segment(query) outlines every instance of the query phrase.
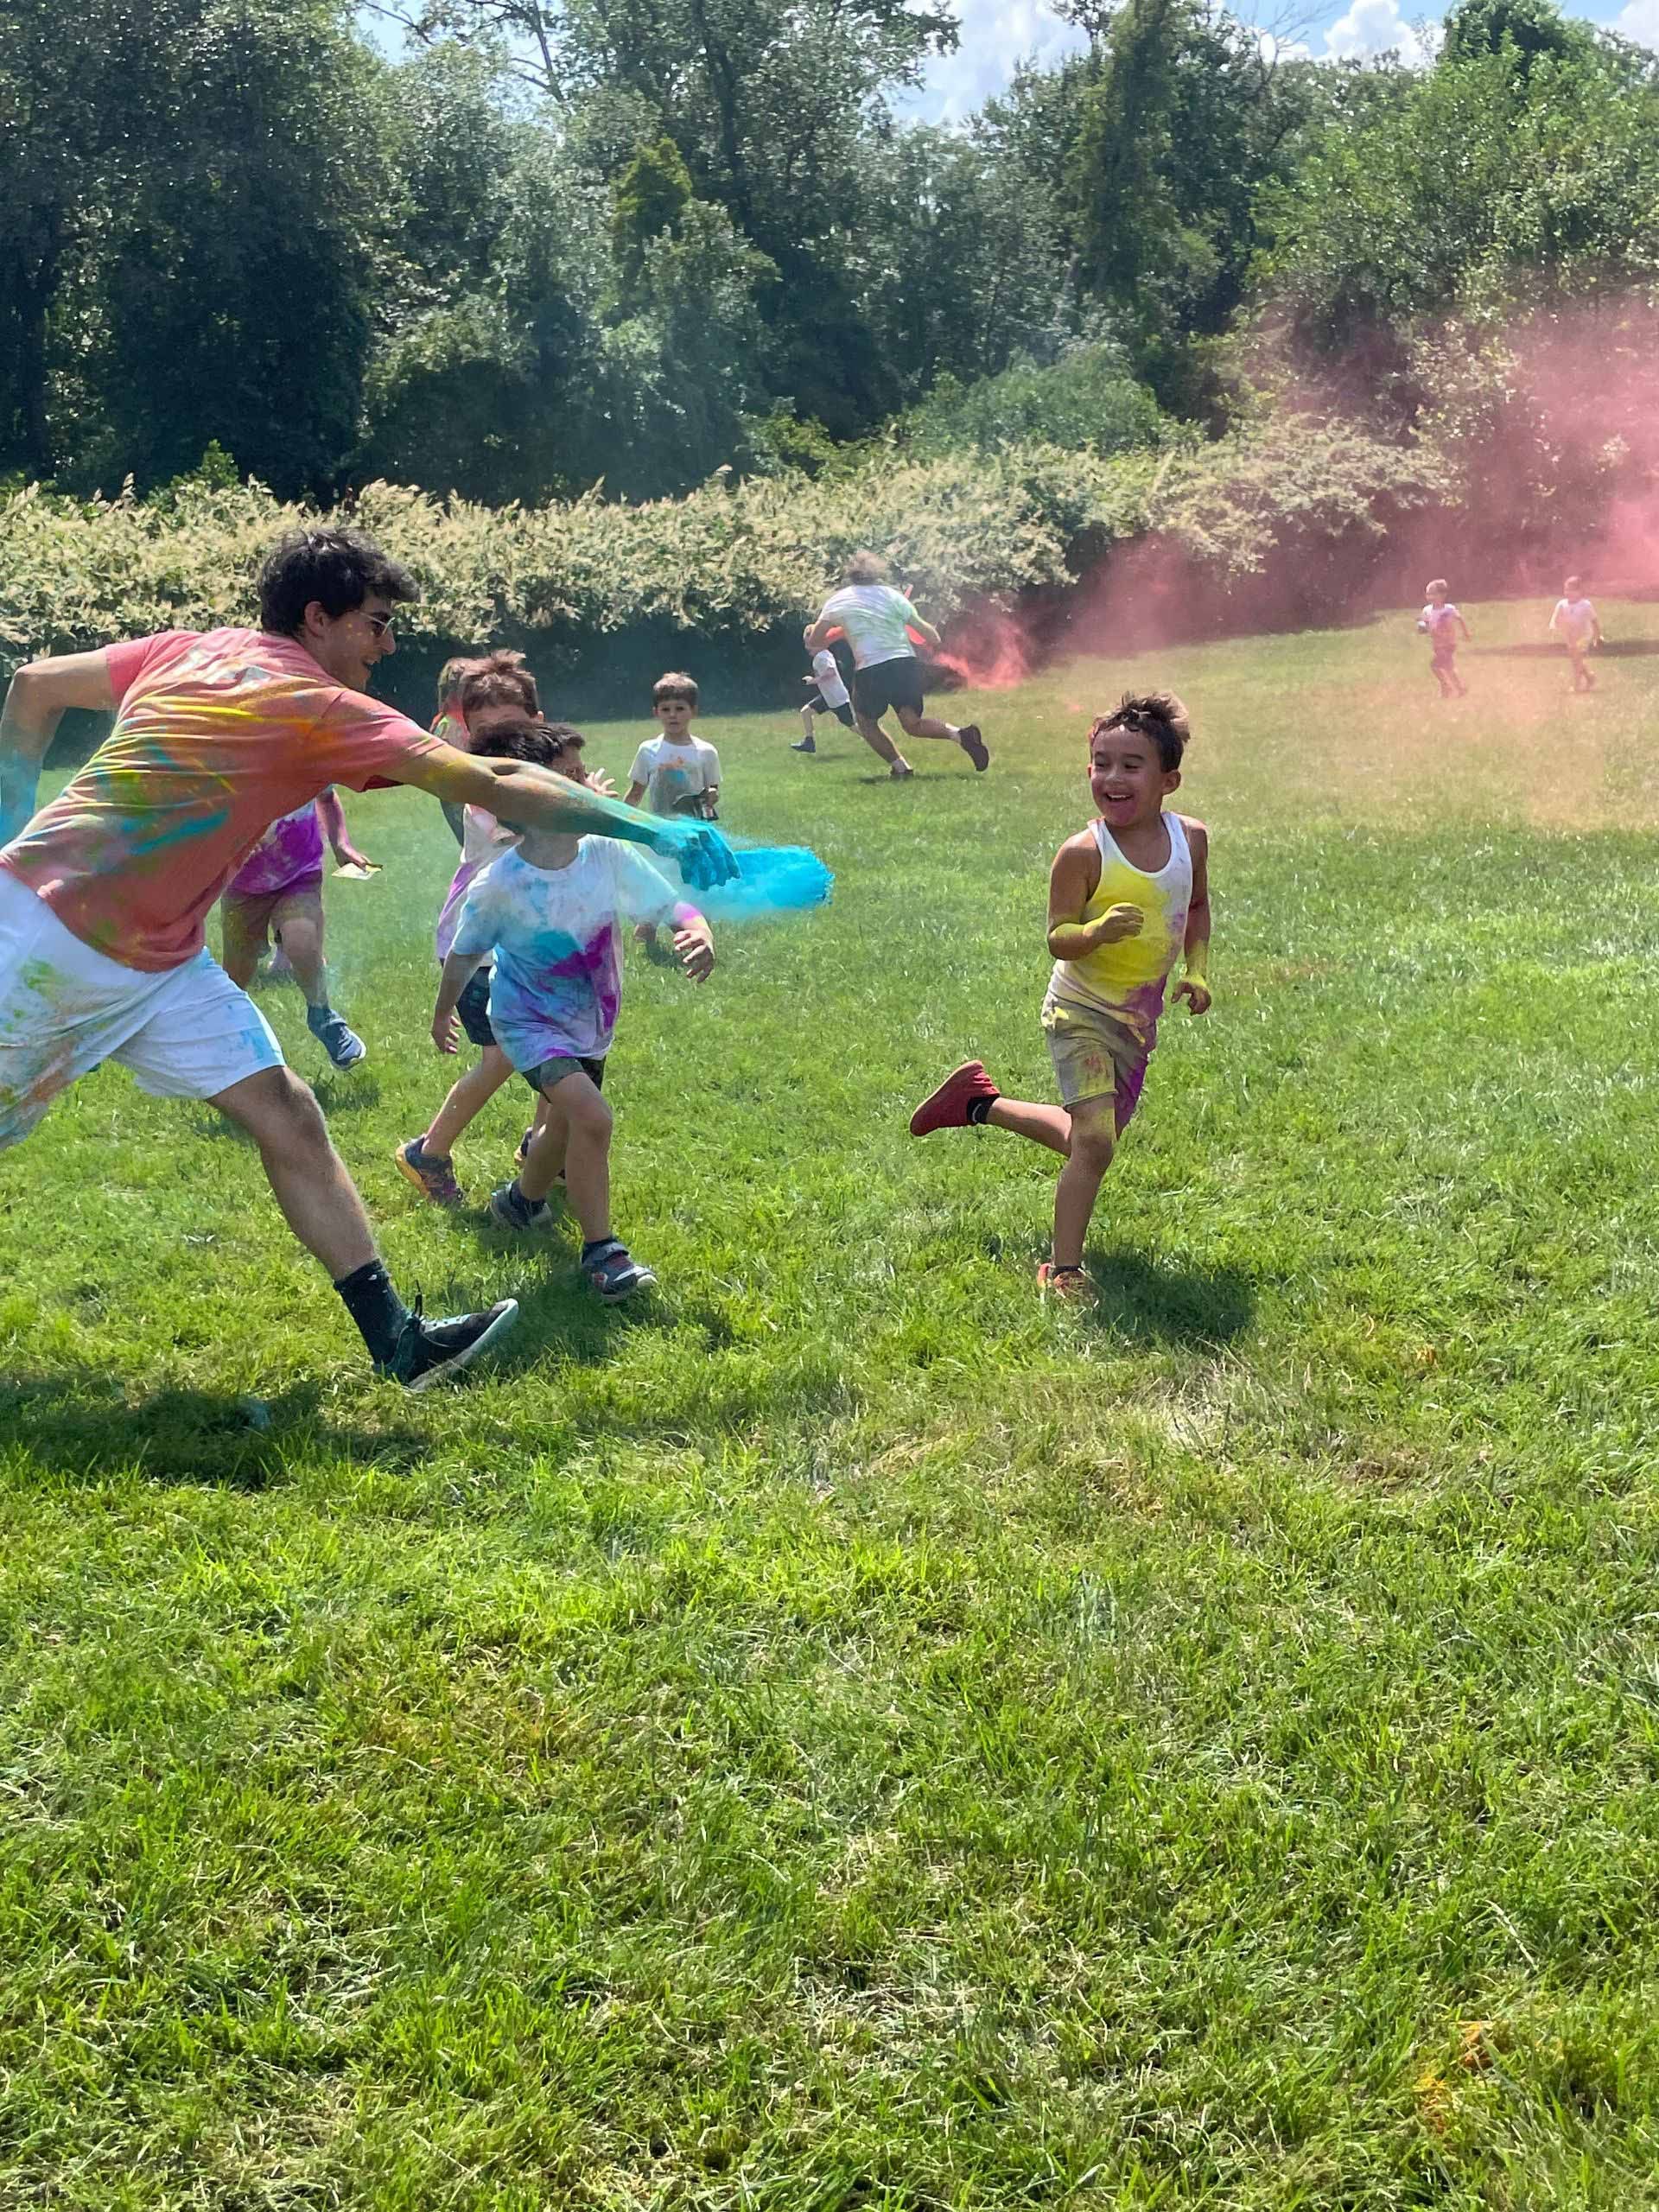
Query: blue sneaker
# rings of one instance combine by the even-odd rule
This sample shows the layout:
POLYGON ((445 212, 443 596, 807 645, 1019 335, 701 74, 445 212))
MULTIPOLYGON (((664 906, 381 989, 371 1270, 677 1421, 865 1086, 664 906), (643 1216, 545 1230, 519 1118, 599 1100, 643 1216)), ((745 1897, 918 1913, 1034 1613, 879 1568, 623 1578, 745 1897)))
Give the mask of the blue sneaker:
POLYGON ((363 1041, 330 1006, 308 1006, 307 1017, 308 1030, 323 1046, 335 1069, 343 1071, 351 1068, 365 1058, 367 1050, 363 1041))

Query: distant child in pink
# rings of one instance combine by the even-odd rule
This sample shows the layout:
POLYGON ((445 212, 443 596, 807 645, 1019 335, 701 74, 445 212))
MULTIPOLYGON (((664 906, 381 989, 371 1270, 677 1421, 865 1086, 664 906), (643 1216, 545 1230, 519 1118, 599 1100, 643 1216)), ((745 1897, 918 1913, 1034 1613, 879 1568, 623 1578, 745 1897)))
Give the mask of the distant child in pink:
POLYGON ((283 816, 272 824, 226 887, 221 901, 222 965, 232 982, 244 990, 250 987, 270 937, 275 938, 307 1000, 308 1026, 339 1070, 349 1069, 365 1058, 365 1046, 330 1003, 324 953, 323 845, 325 829, 338 865, 372 866, 350 842, 340 801, 332 786, 316 798, 283 816))
POLYGON ((1548 630, 1561 638, 1571 662, 1573 691, 1595 690, 1597 681, 1587 667, 1587 653, 1603 642, 1603 633, 1595 606, 1583 592, 1582 578, 1571 575, 1565 580, 1564 594, 1552 613, 1548 630))
POLYGON ((1443 698, 1465 696, 1468 691, 1455 666, 1459 637, 1469 641, 1472 635, 1459 609, 1449 601, 1447 580, 1437 577, 1426 586, 1427 601, 1416 623, 1417 631, 1429 637, 1431 647, 1431 669, 1443 698))
POLYGON ((1063 1300, 1092 1301, 1095 1290, 1082 1266, 1084 1246, 1103 1177, 1139 1101, 1172 970, 1183 961, 1185 971, 1173 995, 1201 1015, 1212 1003, 1205 973, 1211 925, 1207 880, 1208 836, 1202 823, 1164 809, 1164 800, 1178 788, 1190 721, 1179 698, 1166 692, 1131 696, 1095 721, 1089 735, 1089 780, 1097 818, 1062 846, 1052 866, 1046 943, 1055 962, 1041 1016, 1064 1106, 1005 1098, 976 1059, 961 1065, 918 1106, 909 1124, 914 1136, 948 1128, 988 1126, 1010 1130, 1060 1154, 1065 1161, 1056 1191, 1052 1258, 1038 1269, 1039 1287, 1063 1300))

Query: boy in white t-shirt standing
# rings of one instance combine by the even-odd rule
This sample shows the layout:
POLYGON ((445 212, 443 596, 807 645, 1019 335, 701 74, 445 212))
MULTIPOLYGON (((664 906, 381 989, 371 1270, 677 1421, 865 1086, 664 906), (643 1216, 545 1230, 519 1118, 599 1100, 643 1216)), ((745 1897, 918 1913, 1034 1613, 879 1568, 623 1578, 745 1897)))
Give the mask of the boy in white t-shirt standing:
POLYGON ((1456 653, 1459 633, 1465 641, 1472 636, 1460 610, 1449 601, 1449 585, 1445 578, 1434 578, 1426 587, 1426 603, 1416 623, 1417 631, 1428 636, 1431 647, 1431 667, 1442 698, 1467 696, 1467 688, 1456 669, 1456 653))
POLYGON ((1597 612, 1591 600, 1584 594, 1581 577, 1569 575, 1565 581, 1563 597, 1558 601, 1549 620, 1548 631, 1561 637, 1571 661, 1573 691, 1595 690, 1597 681, 1587 668, 1587 652, 1601 644, 1603 635, 1597 612))
POLYGON ((800 710, 804 730, 803 738, 794 743, 791 748, 809 754, 816 753, 814 722, 817 714, 831 713, 849 729, 856 727, 849 694, 834 652, 827 645, 812 652, 809 645, 812 673, 804 680, 811 689, 800 710))
POLYGON ((652 705, 662 734, 639 746, 631 770, 627 804, 643 804, 647 811, 659 816, 690 815, 709 822, 716 819, 721 771, 716 748, 695 735, 690 726, 698 704, 698 687, 690 674, 671 671, 658 677, 652 688, 652 705))

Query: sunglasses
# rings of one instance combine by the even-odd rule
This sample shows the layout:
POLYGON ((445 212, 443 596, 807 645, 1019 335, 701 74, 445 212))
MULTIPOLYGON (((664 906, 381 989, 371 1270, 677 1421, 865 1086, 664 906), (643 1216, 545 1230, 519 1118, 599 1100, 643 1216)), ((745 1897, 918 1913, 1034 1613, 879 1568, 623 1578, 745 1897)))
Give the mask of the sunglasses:
POLYGON ((394 617, 391 613, 371 613, 365 612, 364 618, 372 630, 377 639, 383 639, 393 632, 394 617))

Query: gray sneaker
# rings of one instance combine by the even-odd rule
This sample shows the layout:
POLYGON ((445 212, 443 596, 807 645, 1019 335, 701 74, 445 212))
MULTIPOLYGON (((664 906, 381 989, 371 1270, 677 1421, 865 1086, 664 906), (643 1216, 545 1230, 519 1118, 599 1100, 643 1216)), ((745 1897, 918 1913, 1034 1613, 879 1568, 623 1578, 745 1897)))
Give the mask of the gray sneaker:
POLYGON ((307 1020, 309 1031, 323 1046, 335 1069, 343 1071, 353 1067, 365 1057, 366 1048, 362 1039, 352 1030, 342 1017, 327 1006, 308 1006, 307 1020))

